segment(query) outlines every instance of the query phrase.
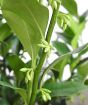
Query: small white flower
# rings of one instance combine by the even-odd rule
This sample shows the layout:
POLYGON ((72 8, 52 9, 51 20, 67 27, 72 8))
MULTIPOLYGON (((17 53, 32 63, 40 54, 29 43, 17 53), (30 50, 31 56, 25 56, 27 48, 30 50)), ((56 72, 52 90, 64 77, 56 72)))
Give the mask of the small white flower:
POLYGON ((49 100, 51 100, 51 96, 50 95, 51 91, 47 89, 42 88, 40 89, 42 96, 42 97, 45 102, 49 100))
POLYGON ((41 44, 38 44, 38 46, 44 48, 44 52, 47 53, 47 52, 50 53, 52 48, 52 47, 48 42, 43 39, 41 40, 41 44))

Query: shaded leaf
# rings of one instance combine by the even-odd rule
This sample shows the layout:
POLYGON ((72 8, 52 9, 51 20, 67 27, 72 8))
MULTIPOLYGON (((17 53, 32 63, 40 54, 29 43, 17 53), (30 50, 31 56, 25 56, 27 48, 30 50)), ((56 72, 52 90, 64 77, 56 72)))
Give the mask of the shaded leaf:
POLYGON ((23 73, 21 72, 20 71, 21 68, 27 67, 27 65, 16 55, 11 55, 7 56, 6 60, 8 65, 12 68, 12 71, 13 69, 17 80, 19 81, 23 79, 24 77, 23 73))
MULTIPOLYGON (((60 62, 64 61, 66 58, 67 60, 70 59, 70 57, 72 54, 79 53, 79 52, 82 52, 82 50, 84 50, 85 48, 88 45, 86 44, 72 51, 72 52, 68 52, 69 53, 63 54, 62 56, 59 57, 51 63, 44 71, 42 75, 42 79, 41 79, 41 82, 43 79, 46 73, 47 74, 49 72, 49 70, 57 70, 59 72, 59 68, 58 65, 60 65, 60 62), (55 69, 55 68, 57 68, 55 69), (55 66, 56 66, 56 67, 55 66), (55 67, 55 68, 54 68, 55 67)), ((63 71, 63 67, 64 65, 62 65, 62 67, 61 68, 62 71, 60 71, 62 76, 63 71)), ((62 64, 65 64, 66 62, 62 63, 62 64)))
POLYGON ((20 94, 26 104, 27 105, 27 95, 25 90, 21 88, 18 88, 7 83, 2 81, 0 81, 0 85, 13 89, 18 93, 20 94))
POLYGON ((56 49, 59 55, 62 55, 66 53, 70 52, 70 51, 66 44, 62 42, 55 41, 54 40, 53 45, 56 49))
POLYGON ((0 28, 0 41, 6 40, 4 39, 11 35, 11 30, 9 26, 5 23, 6 24, 1 25, 0 28))

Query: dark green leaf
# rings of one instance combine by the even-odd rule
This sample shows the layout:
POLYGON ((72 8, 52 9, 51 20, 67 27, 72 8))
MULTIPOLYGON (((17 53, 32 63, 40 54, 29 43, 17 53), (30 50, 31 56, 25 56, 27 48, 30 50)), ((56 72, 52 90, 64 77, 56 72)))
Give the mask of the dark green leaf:
POLYGON ((54 40, 53 45, 56 49, 59 55, 62 55, 66 53, 70 52, 70 51, 66 44, 62 42, 55 41, 54 40))
POLYGON ((26 105, 27 105, 27 95, 25 90, 21 88, 18 88, 7 83, 2 81, 0 81, 0 85, 10 88, 14 89, 16 92, 20 94, 24 101, 26 105))
POLYGON ((75 0, 62 0, 62 5, 68 10, 70 14, 77 16, 78 16, 77 8, 77 4, 76 4, 75 0))
POLYGON ((9 26, 5 23, 6 24, 1 25, 0 28, 0 41, 6 40, 4 39, 11 35, 11 30, 9 26))
POLYGON ((86 17, 88 16, 88 10, 84 12, 79 18, 80 23, 84 21, 86 21, 86 17))
POLYGON ((7 56, 6 60, 8 64, 12 69, 12 71, 13 69, 17 80, 19 81, 23 79, 24 77, 23 73, 19 70, 22 68, 27 67, 27 65, 16 55, 9 55, 11 56, 7 56))

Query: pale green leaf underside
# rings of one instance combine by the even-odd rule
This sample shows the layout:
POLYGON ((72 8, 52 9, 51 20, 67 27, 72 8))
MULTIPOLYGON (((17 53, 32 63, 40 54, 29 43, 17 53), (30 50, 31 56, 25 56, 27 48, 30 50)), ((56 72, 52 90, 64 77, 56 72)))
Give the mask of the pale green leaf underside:
POLYGON ((29 52, 29 53, 32 58, 33 61, 36 57, 39 50, 38 44, 41 42, 41 38, 44 38, 44 36, 48 20, 48 9, 41 5, 35 0, 3 0, 2 7, 3 14, 8 23, 12 29, 16 34, 20 40, 24 47, 27 52, 29 52))

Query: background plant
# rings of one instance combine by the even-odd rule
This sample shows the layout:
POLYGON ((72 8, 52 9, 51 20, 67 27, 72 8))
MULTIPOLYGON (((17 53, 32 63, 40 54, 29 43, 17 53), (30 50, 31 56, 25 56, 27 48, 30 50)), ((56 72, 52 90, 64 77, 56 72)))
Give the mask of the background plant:
POLYGON ((39 0, 29 0, 31 1, 25 0, 2 0, 0 1, 1 7, 2 14, 1 12, 0 16, 0 57, 1 55, 0 64, 0 85, 2 85, 0 88, 0 104, 7 105, 32 105, 36 103, 40 105, 50 105, 48 104, 54 105, 61 104, 65 105, 66 104, 66 100, 69 99, 76 94, 77 95, 81 92, 87 89, 87 78, 88 70, 87 72, 88 66, 87 67, 88 62, 88 58, 82 58, 82 54, 83 55, 87 52, 88 48, 87 44, 80 47, 78 41, 86 23, 86 18, 87 12, 86 12, 81 16, 78 15, 76 2, 73 0, 67 0, 69 1, 64 0, 60 1, 61 0, 51 0, 47 1, 47 5, 45 7, 43 1, 39 0), (50 43, 54 28, 55 24, 59 24, 58 25, 62 30, 62 32, 56 32, 57 34, 57 40, 54 41, 50 43), (67 80, 63 81, 62 78, 64 70, 65 66, 69 64, 71 76, 67 80), (49 56, 49 55, 53 50, 58 57, 50 64, 49 63, 46 67, 46 62, 49 56), (22 60, 25 56, 24 57, 24 52, 28 52, 31 58, 31 60, 30 60, 26 63, 22 60), (69 12, 67 13, 63 13, 62 11, 58 11, 61 5, 69 12), (48 9, 49 5, 52 9, 52 15, 49 23, 49 11, 48 9), (46 75, 50 77, 48 79, 44 79, 46 75), (6 20, 6 22, 3 22, 4 17, 6 20), (12 71, 14 73, 11 75, 12 71))

